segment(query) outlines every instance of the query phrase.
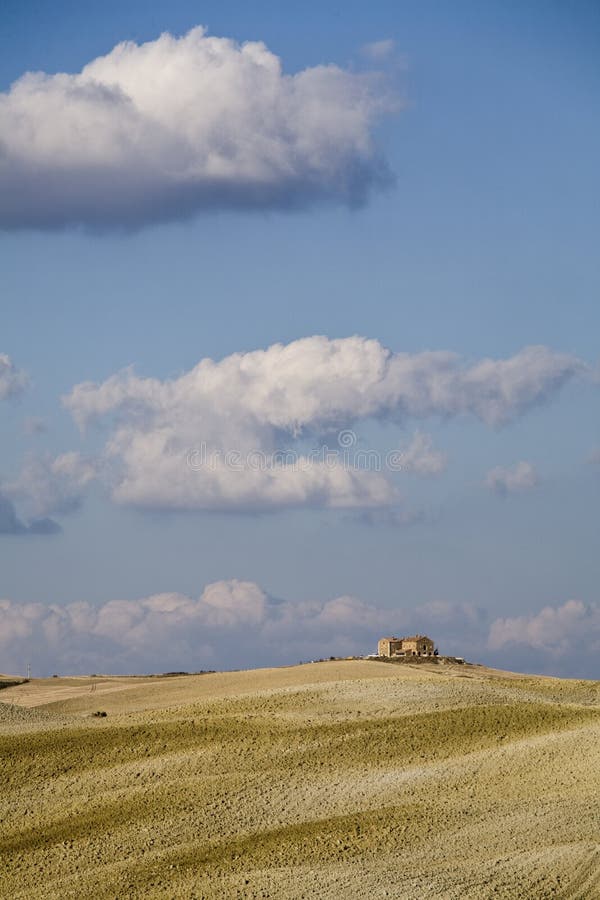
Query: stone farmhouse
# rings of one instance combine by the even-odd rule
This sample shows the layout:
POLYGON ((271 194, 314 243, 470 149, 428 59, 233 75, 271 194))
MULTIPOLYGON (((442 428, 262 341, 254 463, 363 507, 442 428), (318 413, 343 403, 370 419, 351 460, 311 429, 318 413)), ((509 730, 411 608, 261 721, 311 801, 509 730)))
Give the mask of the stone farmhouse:
POLYGON ((385 637, 380 639, 378 643, 378 656, 385 657, 408 657, 412 656, 427 657, 437 655, 437 651, 433 640, 426 636, 422 635, 416 635, 412 636, 399 638, 395 637, 385 637))

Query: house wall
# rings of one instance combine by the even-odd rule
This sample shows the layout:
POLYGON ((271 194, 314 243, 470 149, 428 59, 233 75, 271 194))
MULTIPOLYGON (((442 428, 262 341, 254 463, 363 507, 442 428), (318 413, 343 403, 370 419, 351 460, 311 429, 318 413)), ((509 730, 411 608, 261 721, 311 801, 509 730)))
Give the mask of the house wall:
POLYGON ((403 649, 409 652, 415 653, 418 655, 433 655, 435 647, 433 641, 427 638, 420 638, 419 640, 405 641, 403 643, 403 649))
POLYGON ((399 640, 381 639, 378 644, 378 655, 383 656, 391 656, 401 648, 401 641, 399 640))

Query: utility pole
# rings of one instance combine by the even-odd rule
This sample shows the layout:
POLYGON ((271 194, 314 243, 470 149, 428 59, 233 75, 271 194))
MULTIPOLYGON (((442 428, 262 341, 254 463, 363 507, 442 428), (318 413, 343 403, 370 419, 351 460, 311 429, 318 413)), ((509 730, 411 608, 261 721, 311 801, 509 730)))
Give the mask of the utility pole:
POLYGON ((31 674, 31 665, 28 661, 27 666, 27 678, 29 681, 31 674))

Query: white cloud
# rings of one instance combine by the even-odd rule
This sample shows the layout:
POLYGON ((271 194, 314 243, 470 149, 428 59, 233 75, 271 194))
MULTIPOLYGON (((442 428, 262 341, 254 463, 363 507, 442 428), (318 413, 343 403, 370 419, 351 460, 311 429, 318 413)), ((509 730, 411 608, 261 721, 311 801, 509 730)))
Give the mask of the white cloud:
POLYGON ((500 618, 492 623, 489 634, 488 645, 491 650, 499 650, 518 645, 523 645, 529 648, 562 657, 570 655, 577 659, 586 658, 596 664, 600 647, 600 607, 597 603, 587 605, 577 600, 570 600, 557 607, 547 606, 535 615, 527 615, 511 618, 500 618))
POLYGON ((121 43, 105 56, 94 59, 77 74, 26 73, 0 98, 0 129, 3 139, 0 167, 0 227, 53 227, 72 223, 137 226, 149 222, 181 218, 209 208, 287 208, 328 201, 356 204, 364 201, 372 188, 388 184, 391 176, 373 144, 372 129, 375 119, 395 106, 377 75, 352 73, 333 65, 314 66, 291 76, 283 73, 280 59, 259 42, 238 43, 229 39, 208 36, 200 26, 179 38, 166 33, 146 44, 121 43))
MULTIPOLYGON (((541 347, 528 347, 506 360, 485 359, 469 365, 450 352, 392 353, 377 341, 358 337, 333 340, 318 335, 259 351, 233 354, 218 362, 205 358, 181 377, 167 381, 137 376, 130 370, 114 375, 101 384, 79 383, 64 401, 81 427, 94 420, 105 420, 111 430, 105 451, 116 501, 141 507, 180 509, 241 509, 262 510, 299 506, 370 508, 397 505, 400 497, 384 466, 378 471, 348 464, 340 452, 335 460, 309 457, 302 441, 370 417, 393 422, 436 415, 447 417, 472 415, 493 426, 504 424, 551 397, 564 383, 586 368, 576 358, 541 347), (290 449, 295 459, 272 464, 272 454, 290 449)), ((415 471, 439 471, 444 461, 423 436, 410 448, 409 461, 415 471)))
POLYGON ((533 489, 538 483, 538 476, 534 466, 530 462, 521 461, 510 467, 497 466, 488 472, 485 479, 485 484, 488 488, 501 495, 524 492, 533 489))
POLYGON ((54 458, 48 455, 29 455, 26 459, 20 474, 14 481, 6 483, 3 488, 5 495, 13 500, 21 501, 29 515, 36 518, 69 513, 79 508, 81 504, 85 488, 98 475, 97 466, 93 461, 85 459, 78 452, 68 452, 54 458))
POLYGON ((27 387, 28 382, 28 378, 25 372, 16 368, 10 357, 6 354, 0 352, 0 401, 19 394, 27 387))
POLYGON ((446 454, 434 448, 431 436, 416 430, 409 445, 401 453, 402 470, 422 476, 437 475, 444 471, 447 465, 447 458, 446 454))
POLYGON ((362 54, 369 59, 378 62, 386 59, 395 51, 395 41, 392 39, 383 39, 377 41, 371 42, 364 45, 361 49, 362 54))

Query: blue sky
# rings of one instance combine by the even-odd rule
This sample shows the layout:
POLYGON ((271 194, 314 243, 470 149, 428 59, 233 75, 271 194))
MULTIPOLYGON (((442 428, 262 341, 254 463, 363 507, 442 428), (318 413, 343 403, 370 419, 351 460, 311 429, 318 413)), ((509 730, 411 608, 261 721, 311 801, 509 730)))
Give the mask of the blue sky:
MULTIPOLYGON (((0 670, 64 671, 108 670, 215 667, 219 649, 236 635, 251 633, 244 665, 279 663, 323 654, 368 651, 378 631, 428 630, 446 650, 502 665, 593 677, 599 639, 597 511, 600 437, 597 382, 600 267, 598 259, 599 58, 600 14, 593 3, 152 3, 8 3, 1 12, 0 88, 18 112, 31 117, 30 137, 0 160, 2 281, 1 350, 10 360, 1 412, 0 496, 13 515, 0 538, 0 670), (337 99, 323 121, 356 109, 355 87, 376 70, 368 104, 393 95, 399 103, 361 121, 359 137, 342 123, 327 144, 310 128, 308 99, 283 125, 268 121, 274 107, 266 103, 253 118, 218 107, 244 86, 216 87, 213 113, 241 155, 266 128, 286 155, 288 129, 311 145, 306 167, 250 190, 238 169, 226 185, 186 180, 174 199, 164 200, 161 155, 136 196, 137 144, 99 191, 90 160, 109 132, 97 117, 87 123, 90 140, 71 160, 72 145, 63 144, 70 94, 25 107, 10 85, 28 71, 75 73, 122 41, 153 42, 165 31, 179 37, 200 24, 214 37, 264 42, 288 75, 333 62, 342 72, 337 99), (165 428, 177 450, 204 439, 204 422, 219 449, 258 440, 260 450, 334 444, 340 427, 353 429, 359 446, 385 453, 399 447, 411 461, 382 485, 366 477, 359 487, 329 482, 267 497, 267 478, 248 494, 248 481, 200 490, 181 456, 181 484, 174 485, 168 448, 151 460, 148 447, 165 428), (485 408, 494 387, 480 378, 477 397, 453 380, 444 401, 422 405, 389 375, 389 398, 381 403, 364 354, 408 354, 417 365, 426 351, 451 351, 467 373, 486 359, 510 360, 530 345, 543 345, 551 356, 542 365, 516 359, 528 401, 507 400, 504 420, 492 422, 485 408), (190 399, 185 375, 204 359, 221 360, 248 353, 241 364, 225 363, 210 394, 201 376, 190 399), (294 344, 316 335, 374 340, 349 348, 344 371, 329 368, 334 345, 294 344), (246 365, 252 366, 256 397, 281 395, 290 418, 244 399, 246 365), (89 404, 104 403, 101 385, 129 365, 136 373, 100 415, 89 404), (360 169, 364 191, 335 186, 318 168, 351 176, 360 169), (296 368, 282 376, 282 360, 250 354, 285 344, 296 368), (290 422, 315 397, 320 405, 298 438, 290 422), (34 159, 35 138, 51 127, 58 142, 34 159), (395 182, 380 190, 371 180, 382 157, 395 182), (98 386, 93 398, 62 403, 84 381, 98 386), (134 392, 153 391, 144 415, 132 408, 134 392), (435 457, 427 463, 416 435, 427 435, 435 457), (327 388, 330 376, 340 389, 334 417, 327 388), (51 519, 56 533, 35 534, 38 519, 51 519), (329 374, 315 386, 309 373, 321 363, 329 374), (355 151, 365 133, 377 153, 355 151), (368 409, 360 413, 355 398, 364 392, 368 409), (142 209, 132 229, 127 210, 142 209), (59 200, 51 185, 63 177, 59 200), (21 216, 25 195, 32 212, 21 216)), ((172 129, 196 122, 195 141, 205 141, 201 102, 193 94, 172 129)), ((191 70, 183 70, 175 97, 195 87, 191 70)), ((332 85, 319 80, 310 103, 320 103, 332 85)), ((159 86, 166 70, 158 56, 151 71, 159 86)), ((299 142, 285 166, 297 164, 299 142)))

